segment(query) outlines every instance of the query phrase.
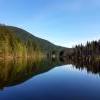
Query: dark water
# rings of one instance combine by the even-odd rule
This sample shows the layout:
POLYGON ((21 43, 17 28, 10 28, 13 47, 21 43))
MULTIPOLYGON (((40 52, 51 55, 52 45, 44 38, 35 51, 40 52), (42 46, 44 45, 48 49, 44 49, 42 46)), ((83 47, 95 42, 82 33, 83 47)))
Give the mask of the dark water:
POLYGON ((32 61, 24 60, 18 60, 14 61, 1 61, 0 64, 0 100, 100 100, 100 68, 99 63, 87 63, 89 64, 75 63, 70 62, 62 63, 57 61, 45 60, 32 61))

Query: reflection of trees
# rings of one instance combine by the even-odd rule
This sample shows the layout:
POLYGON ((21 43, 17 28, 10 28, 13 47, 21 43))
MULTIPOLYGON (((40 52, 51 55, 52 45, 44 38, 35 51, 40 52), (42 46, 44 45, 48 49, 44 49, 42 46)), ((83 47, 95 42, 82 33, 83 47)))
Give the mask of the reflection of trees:
POLYGON ((100 61, 96 60, 91 59, 93 60, 81 59, 82 60, 76 59, 75 60, 67 58, 66 60, 66 57, 61 58, 61 60, 66 64, 72 64, 73 66, 74 67, 81 70, 84 69, 88 70, 86 71, 88 72, 92 72, 94 74, 99 74, 100 76, 100 61))
POLYGON ((87 71, 87 72, 91 72, 95 74, 100 74, 100 62, 99 61, 95 62, 94 61, 90 62, 86 62, 84 63, 80 61, 76 62, 73 62, 73 66, 74 64, 76 68, 83 69, 85 68, 87 71))
POLYGON ((87 42, 86 45, 81 45, 83 44, 77 45, 69 50, 72 50, 72 52, 68 52, 68 50, 66 49, 62 50, 59 55, 60 55, 60 59, 65 62, 68 63, 75 65, 77 69, 78 68, 81 69, 86 68, 89 73, 91 71, 93 73, 100 73, 100 40, 97 41, 87 42))
POLYGON ((14 85, 19 84, 38 74, 45 72, 54 67, 57 65, 59 65, 61 64, 55 61, 47 60, 43 59, 45 60, 41 59, 43 60, 39 59, 38 60, 34 59, 17 59, 19 60, 4 61, 0 61, 0 88, 4 88, 5 87, 14 85))

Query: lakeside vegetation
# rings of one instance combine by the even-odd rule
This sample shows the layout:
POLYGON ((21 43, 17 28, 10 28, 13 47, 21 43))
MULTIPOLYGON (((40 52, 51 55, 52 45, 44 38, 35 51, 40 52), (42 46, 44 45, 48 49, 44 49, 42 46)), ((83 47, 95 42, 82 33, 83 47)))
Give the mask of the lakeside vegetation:
POLYGON ((87 42, 87 44, 85 46, 81 44, 82 45, 76 45, 76 46, 73 50, 73 52, 71 56, 72 56, 72 59, 82 60, 89 61, 89 62, 95 60, 96 61, 100 61, 100 40, 98 41, 87 42))
POLYGON ((38 46, 34 41, 33 43, 31 39, 30 39, 25 42, 23 42, 20 38, 16 37, 18 36, 14 33, 15 32, 9 29, 5 26, 1 26, 3 27, 0 27, 0 57, 3 58, 1 57, 6 58, 4 57, 8 58, 7 57, 9 58, 14 57, 14 58, 19 57, 29 57, 27 56, 32 57, 34 55, 35 57, 38 53, 39 56, 41 52, 39 47, 38 46))
POLYGON ((100 40, 97 41, 94 41, 88 42, 84 45, 82 44, 74 46, 76 47, 71 48, 71 51, 69 52, 65 49, 60 52, 60 59, 63 63, 68 64, 74 65, 72 66, 80 70, 86 69, 87 71, 87 72, 95 74, 99 74, 100 77, 100 40))
POLYGON ((52 54, 52 52, 56 52, 56 53, 60 51, 63 48, 59 46, 57 46, 47 41, 36 37, 24 30, 16 27, 10 26, 0 25, 0 59, 16 58, 25 57, 36 57, 34 58, 42 57, 46 56, 48 54, 52 54))
POLYGON ((77 45, 71 49, 71 52, 67 52, 67 51, 65 48, 64 50, 60 52, 60 60, 66 64, 71 64, 76 68, 81 69, 79 70, 86 69, 88 73, 89 72, 92 72, 94 74, 99 74, 100 77, 100 40, 96 41, 87 42, 86 45, 81 45, 83 44, 77 45))
POLYGON ((81 45, 83 44, 77 45, 73 48, 72 47, 72 51, 69 53, 67 53, 66 49, 61 52, 60 55, 60 56, 65 57, 68 59, 70 59, 77 62, 78 61, 80 60, 84 62, 86 61, 90 61, 89 62, 96 60, 94 61, 100 61, 100 40, 97 41, 87 42, 86 45, 81 45))
POLYGON ((59 58, 59 57, 63 59, 70 60, 75 63, 78 63, 80 60, 82 64, 83 63, 95 61, 95 62, 100 61, 100 40, 96 41, 89 42, 88 41, 86 45, 79 44, 81 45, 76 45, 75 47, 71 48, 66 48, 58 46, 55 45, 46 40, 41 39, 37 37, 36 37, 28 32, 22 29, 16 27, 10 26, 0 25, 0 60, 5 59, 16 59, 23 58, 25 59, 30 58, 34 59, 33 58, 37 59, 43 57, 49 57, 47 58, 57 57, 58 60, 59 58))

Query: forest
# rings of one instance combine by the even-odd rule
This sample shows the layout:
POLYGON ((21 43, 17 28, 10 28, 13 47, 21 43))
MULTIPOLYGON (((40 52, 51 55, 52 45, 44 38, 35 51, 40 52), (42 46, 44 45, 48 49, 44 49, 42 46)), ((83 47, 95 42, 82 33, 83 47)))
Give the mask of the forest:
POLYGON ((5 59, 7 58, 11 58, 26 57, 31 57, 36 56, 34 57, 41 55, 41 50, 37 44, 37 43, 32 41, 32 39, 28 39, 28 40, 24 42, 17 36, 13 30, 11 30, 5 26, 1 26, 3 27, 0 27, 0 59, 5 58, 5 59))
POLYGON ((33 35, 33 34, 26 31, 20 28, 12 26, 8 26, 6 25, 0 24, 0 59, 16 58, 26 58, 31 57, 29 58, 43 57, 47 57, 45 56, 51 57, 53 52, 55 52, 56 56, 60 54, 59 53, 64 47, 59 46, 55 45, 52 43, 48 41, 37 37, 33 35))
POLYGON ((96 41, 88 42, 84 45, 83 44, 77 45, 74 47, 73 47, 71 52, 69 54, 66 50, 66 49, 61 52, 60 51, 60 56, 66 58, 64 59, 69 59, 75 62, 79 62, 80 61, 84 63, 84 62, 99 61, 100 61, 100 40, 96 41))

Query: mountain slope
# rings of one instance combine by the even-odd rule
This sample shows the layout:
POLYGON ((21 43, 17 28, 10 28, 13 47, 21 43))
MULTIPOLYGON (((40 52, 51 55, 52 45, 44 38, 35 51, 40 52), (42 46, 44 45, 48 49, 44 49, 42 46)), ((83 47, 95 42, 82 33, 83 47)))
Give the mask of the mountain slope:
POLYGON ((39 38, 24 30, 23 29, 11 26, 8 26, 0 25, 0 47, 1 45, 0 50, 0 58, 2 54, 2 56, 14 56, 16 57, 17 55, 17 57, 22 56, 29 56, 40 55, 41 53, 44 54, 52 54, 52 52, 58 54, 59 54, 59 52, 63 49, 65 48, 63 47, 57 46, 46 40, 39 38))
POLYGON ((34 42, 35 42, 40 46, 42 50, 49 51, 54 50, 61 49, 64 47, 57 46, 46 40, 39 38, 24 30, 23 29, 11 26, 5 26, 8 28, 13 31, 14 31, 14 32, 19 38, 25 42, 29 40, 30 39, 34 42))

